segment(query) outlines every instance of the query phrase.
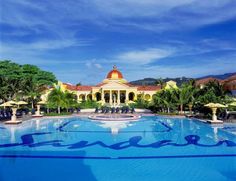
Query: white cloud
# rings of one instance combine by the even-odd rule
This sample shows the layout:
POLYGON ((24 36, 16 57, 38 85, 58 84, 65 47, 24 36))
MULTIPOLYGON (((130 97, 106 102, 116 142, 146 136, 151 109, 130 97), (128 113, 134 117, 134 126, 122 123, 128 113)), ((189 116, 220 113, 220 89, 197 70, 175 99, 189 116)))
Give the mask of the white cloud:
POLYGON ((150 48, 149 48, 148 49, 142 50, 135 50, 122 53, 115 57, 115 60, 116 58, 118 62, 128 63, 141 64, 147 64, 160 59, 168 57, 173 54, 174 51, 169 49, 150 48))
POLYGON ((38 26, 42 26, 59 36, 66 37, 71 37, 79 29, 70 29, 69 35, 65 30, 69 24, 79 24, 82 22, 89 22, 101 26, 109 26, 110 30, 125 31, 128 27, 137 28, 160 32, 167 30, 181 29, 184 27, 196 27, 228 20, 236 17, 235 2, 231 0, 211 0, 207 1, 191 0, 167 0, 163 1, 153 0, 111 0, 113 1, 98 0, 90 1, 84 0, 56 1, 47 1, 47 3, 39 1, 17 0, 3 0, 3 7, 4 16, 0 17, 0 22, 11 24, 14 26, 21 26, 37 30, 38 26), (8 12, 15 12, 13 13, 6 13, 8 12), (141 21, 138 19, 142 17, 141 21))
POLYGON ((99 69, 103 68, 102 67, 102 65, 97 63, 93 65, 95 66, 95 67, 99 69))
POLYGON ((86 63, 85 64, 86 67, 92 69, 90 68, 102 69, 102 65, 99 63, 95 63, 99 61, 100 60, 94 59, 91 60, 85 60, 86 63))

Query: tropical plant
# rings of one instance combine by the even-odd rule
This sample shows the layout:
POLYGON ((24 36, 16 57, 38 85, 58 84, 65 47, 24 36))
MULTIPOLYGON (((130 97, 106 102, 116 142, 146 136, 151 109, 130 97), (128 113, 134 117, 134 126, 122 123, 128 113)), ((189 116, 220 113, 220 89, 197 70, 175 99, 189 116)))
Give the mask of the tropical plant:
POLYGON ((80 81, 79 83, 76 84, 76 86, 81 86, 82 85, 80 81))
POLYGON ((189 83, 183 83, 180 88, 176 89, 173 89, 174 93, 173 94, 173 98, 177 104, 180 108, 180 114, 183 114, 184 108, 185 105, 191 103, 193 103, 194 99, 194 87, 189 83))
POLYGON ((93 108, 100 107, 100 103, 99 105, 96 101, 90 100, 85 100, 87 101, 82 101, 79 105, 80 108, 83 109, 93 108))
POLYGON ((27 65, 20 65, 7 60, 5 61, 0 61, 0 93, 1 91, 0 98, 4 101, 6 101, 12 99, 26 99, 26 98, 32 103, 32 107, 33 107, 35 99, 39 98, 41 92, 47 88, 47 86, 51 86, 56 80, 55 76, 52 73, 44 71, 40 69, 36 66, 25 64, 27 65))
POLYGON ((137 108, 145 109, 149 107, 150 103, 149 105, 149 101, 145 100, 144 96, 145 95, 141 94, 137 97, 137 101, 136 99, 135 103, 133 103, 129 104, 130 107, 137 108))
POLYGON ((164 87, 165 83, 165 81, 161 78, 160 78, 156 80, 156 84, 159 85, 160 85, 161 89, 164 87))
POLYGON ((66 109, 68 113, 68 109, 70 108, 73 108, 78 107, 77 96, 73 93, 71 93, 67 91, 65 91, 64 96, 64 103, 63 108, 67 108, 66 109))
POLYGON ((57 108, 58 115, 59 114, 61 113, 61 109, 64 108, 69 112, 69 108, 73 108, 78 107, 77 98, 77 96, 73 93, 67 91, 63 92, 60 88, 61 87, 56 87, 49 93, 47 101, 47 107, 50 108, 57 108))

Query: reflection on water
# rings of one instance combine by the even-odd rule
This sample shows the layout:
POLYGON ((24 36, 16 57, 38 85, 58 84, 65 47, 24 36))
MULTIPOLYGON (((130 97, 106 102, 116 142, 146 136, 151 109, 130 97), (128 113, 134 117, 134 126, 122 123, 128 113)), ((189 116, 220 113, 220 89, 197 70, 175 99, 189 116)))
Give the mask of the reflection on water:
POLYGON ((108 128, 110 129, 112 134, 114 135, 118 134, 119 130, 122 129, 127 128, 127 126, 132 126, 132 122, 126 121, 101 121, 101 124, 98 125, 101 126, 103 128, 108 128))

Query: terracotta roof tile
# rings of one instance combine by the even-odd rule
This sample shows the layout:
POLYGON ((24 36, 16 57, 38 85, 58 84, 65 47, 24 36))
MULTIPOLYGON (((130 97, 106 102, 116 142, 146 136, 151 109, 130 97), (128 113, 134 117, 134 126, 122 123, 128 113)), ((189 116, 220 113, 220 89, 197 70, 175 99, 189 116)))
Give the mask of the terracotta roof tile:
POLYGON ((205 84, 206 84, 211 81, 217 81, 221 83, 223 81, 221 80, 213 77, 210 77, 206 78, 200 79, 196 81, 196 85, 205 84))
POLYGON ((236 74, 234 75, 233 75, 224 80, 225 81, 231 81, 236 80, 236 74))
POLYGON ((76 86, 66 83, 63 83, 63 85, 65 85, 67 89, 72 90, 72 91, 76 90, 76 86))
POLYGON ((159 86, 138 86, 138 91, 157 91, 161 89, 161 87, 159 86))
POLYGON ((65 83, 62 84, 66 85, 66 88, 72 91, 77 91, 75 90, 82 91, 91 91, 92 90, 92 86, 76 86, 71 84, 65 83))
POLYGON ((91 91, 92 90, 92 86, 77 86, 77 90, 82 91, 91 91))

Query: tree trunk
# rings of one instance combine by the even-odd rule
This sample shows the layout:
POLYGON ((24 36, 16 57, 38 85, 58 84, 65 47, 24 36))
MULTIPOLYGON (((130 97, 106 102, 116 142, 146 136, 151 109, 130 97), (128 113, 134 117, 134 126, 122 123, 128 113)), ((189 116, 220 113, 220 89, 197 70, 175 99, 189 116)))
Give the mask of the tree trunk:
POLYGON ((31 105, 33 110, 34 106, 33 101, 32 99, 32 104, 31 105))
POLYGON ((60 114, 60 107, 58 105, 58 114, 60 114))
POLYGON ((180 107, 180 114, 183 114, 183 104, 181 104, 180 107))
POLYGON ((191 116, 192 114, 192 107, 189 107, 189 110, 191 116))
POLYGON ((167 107, 167 113, 171 112, 170 111, 170 109, 171 108, 167 107))

